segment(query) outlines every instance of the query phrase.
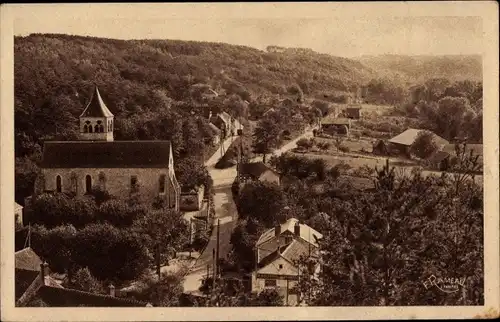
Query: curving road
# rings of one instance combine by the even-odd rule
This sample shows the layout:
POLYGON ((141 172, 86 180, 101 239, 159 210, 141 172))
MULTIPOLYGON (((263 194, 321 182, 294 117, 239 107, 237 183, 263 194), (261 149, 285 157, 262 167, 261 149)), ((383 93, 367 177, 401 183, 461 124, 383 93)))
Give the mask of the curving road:
MULTIPOLYGON (((221 156, 221 146, 204 165, 206 165, 213 180, 215 194, 214 198, 215 212, 216 219, 212 235, 206 247, 193 265, 192 265, 184 279, 184 293, 197 293, 203 279, 207 273, 207 264, 211 273, 213 268, 213 252, 217 245, 217 240, 216 236, 217 232, 217 219, 220 219, 219 248, 219 253, 221 258, 225 258, 231 250, 230 238, 236 224, 238 216, 232 194, 231 186, 236 177, 236 167, 224 169, 215 169, 214 166, 221 156)), ((296 142, 302 138, 313 137, 312 128, 305 132, 305 133, 281 147, 272 153, 277 156, 296 147, 296 142)), ((222 143, 226 151, 232 141, 231 137, 222 143)), ((260 156, 251 161, 261 161, 260 156)))

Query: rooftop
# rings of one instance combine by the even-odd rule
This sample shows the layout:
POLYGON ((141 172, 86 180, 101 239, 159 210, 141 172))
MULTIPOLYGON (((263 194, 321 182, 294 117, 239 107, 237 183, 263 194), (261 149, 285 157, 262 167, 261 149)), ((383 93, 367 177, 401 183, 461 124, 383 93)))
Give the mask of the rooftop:
POLYGON ((18 269, 30 271, 40 271, 40 265, 43 263, 39 256, 29 247, 20 250, 15 253, 15 268, 18 269))
MULTIPOLYGON (((300 229, 300 238, 313 245, 318 247, 317 239, 322 239, 323 235, 307 225, 299 223, 300 229)), ((281 234, 287 231, 293 233, 294 233, 294 227, 298 220, 294 218, 289 218, 285 223, 281 224, 281 234)), ((257 246, 272 239, 275 235, 275 228, 271 228, 263 233, 257 241, 257 246)))
POLYGON ((275 171, 269 167, 262 162, 250 162, 248 163, 242 163, 241 166, 241 174, 246 175, 248 175, 257 179, 263 174, 267 171, 275 171))
POLYGON ((42 168, 164 168, 168 167, 170 151, 170 141, 116 141, 112 142, 100 141, 47 141, 44 145, 43 157, 41 165, 42 168))
POLYGON ((113 115, 107 107, 101 97, 97 86, 95 86, 91 97, 89 102, 80 116, 81 117, 113 117, 113 115))
MULTIPOLYGON (((418 129, 414 129, 410 128, 389 140, 390 144, 391 143, 399 144, 407 146, 411 146, 421 132, 427 130, 418 129)), ((443 146, 448 144, 450 143, 446 140, 431 132, 433 134, 434 140, 439 146, 443 146)))

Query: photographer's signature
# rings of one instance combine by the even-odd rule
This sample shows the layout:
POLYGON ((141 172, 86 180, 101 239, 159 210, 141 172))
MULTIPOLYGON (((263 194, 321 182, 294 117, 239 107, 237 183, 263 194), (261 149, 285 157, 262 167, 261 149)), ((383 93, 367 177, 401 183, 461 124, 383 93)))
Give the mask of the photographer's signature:
POLYGON ((455 278, 457 277, 438 277, 431 275, 427 280, 423 282, 425 288, 428 289, 432 287, 435 287, 442 291, 446 293, 453 293, 458 291, 461 287, 465 287, 466 277, 455 278))

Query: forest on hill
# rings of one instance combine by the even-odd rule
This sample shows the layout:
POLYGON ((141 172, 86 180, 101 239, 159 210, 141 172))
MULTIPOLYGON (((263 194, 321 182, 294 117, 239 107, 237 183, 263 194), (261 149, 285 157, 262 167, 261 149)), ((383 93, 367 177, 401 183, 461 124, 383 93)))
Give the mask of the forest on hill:
POLYGON ((480 55, 461 55, 429 56, 382 55, 380 56, 362 56, 357 60, 366 66, 372 68, 381 74, 393 77, 397 77, 408 82, 424 82, 433 78, 445 78, 451 81, 461 81, 465 80, 478 81, 482 81, 482 59, 480 55))
MULTIPOLYGON (((318 53, 308 49, 270 47, 265 51, 249 47, 218 43, 174 40, 122 40, 54 34, 32 34, 25 37, 14 37, 16 193, 16 201, 22 203, 23 198, 31 193, 44 140, 69 140, 78 138, 78 118, 90 97, 94 85, 98 86, 103 99, 115 117, 115 140, 172 140, 177 160, 200 156, 210 149, 211 139, 215 134, 208 124, 208 111, 216 113, 223 110, 245 122, 249 119, 255 121, 272 107, 286 106, 287 115, 280 115, 283 125, 296 116, 304 124, 314 119, 314 107, 327 106, 329 102, 344 103, 348 97, 362 88, 364 102, 398 106, 415 114, 415 105, 421 101, 434 102, 446 96, 466 97, 472 106, 481 105, 482 85, 468 80, 464 83, 440 81, 439 93, 435 93, 434 81, 408 84, 407 79, 421 76, 409 73, 412 69, 411 64, 368 64, 355 60, 318 53), (408 74, 404 78, 387 77, 382 66, 408 74), (214 99, 207 101, 202 94, 212 90, 218 93, 214 99)), ((444 62, 438 69, 439 59, 420 73, 436 78, 443 77, 452 65, 456 73, 476 79, 477 74, 469 73, 468 64, 444 62)))

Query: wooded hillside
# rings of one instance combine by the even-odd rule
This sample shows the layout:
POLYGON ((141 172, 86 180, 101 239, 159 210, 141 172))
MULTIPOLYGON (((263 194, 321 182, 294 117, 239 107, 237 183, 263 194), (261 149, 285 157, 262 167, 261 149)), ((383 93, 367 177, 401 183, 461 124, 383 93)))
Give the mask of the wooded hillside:
POLYGON ((361 63, 368 67, 375 69, 379 73, 394 77, 398 77, 408 82, 424 82, 432 78, 445 78, 451 81, 471 80, 472 81, 482 81, 482 58, 478 55, 429 56, 414 56, 392 55, 384 55, 380 56, 364 56, 358 59, 361 63))

